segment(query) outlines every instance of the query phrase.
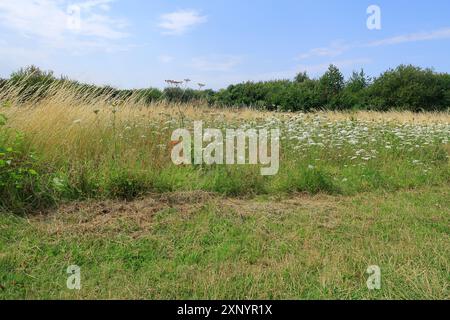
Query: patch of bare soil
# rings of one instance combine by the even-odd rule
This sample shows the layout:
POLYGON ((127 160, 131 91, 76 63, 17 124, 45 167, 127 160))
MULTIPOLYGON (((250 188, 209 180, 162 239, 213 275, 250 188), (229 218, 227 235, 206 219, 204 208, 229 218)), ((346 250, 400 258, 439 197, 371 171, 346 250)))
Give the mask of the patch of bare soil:
POLYGON ((65 204, 50 212, 34 217, 46 231, 52 234, 66 233, 87 234, 95 232, 108 234, 112 232, 140 230, 147 230, 151 227, 154 215, 159 212, 171 209, 181 214, 189 214, 194 211, 198 210, 207 202, 215 197, 210 193, 199 191, 193 192, 179 192, 160 194, 151 194, 143 198, 128 202, 117 200, 94 200, 65 204))
POLYGON ((177 192, 161 194, 151 194, 139 199, 130 202, 115 200, 94 200, 65 204, 50 212, 33 217, 45 231, 53 235, 72 233, 77 236, 92 234, 109 236, 121 233, 127 233, 137 237, 151 229, 156 214, 165 210, 173 210, 177 215, 188 216, 211 203, 221 214, 236 214, 241 216, 252 215, 275 215, 279 216, 291 213, 296 210, 307 209, 318 214, 325 211, 334 212, 336 207, 336 198, 324 195, 313 196, 298 194, 288 198, 254 199, 224 198, 215 194, 201 191, 194 191, 190 192, 177 192))

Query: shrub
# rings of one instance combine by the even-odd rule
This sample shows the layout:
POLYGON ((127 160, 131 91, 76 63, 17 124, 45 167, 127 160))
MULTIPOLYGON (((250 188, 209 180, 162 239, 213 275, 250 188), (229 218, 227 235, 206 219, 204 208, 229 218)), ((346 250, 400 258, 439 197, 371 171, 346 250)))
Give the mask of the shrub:
POLYGON ((9 130, 6 126, 7 117, 0 113, 0 208, 17 212, 23 212, 49 205, 52 200, 51 196, 46 192, 41 190, 40 181, 40 176, 35 166, 36 162, 36 157, 32 152, 28 151, 23 134, 9 130))
POLYGON ((160 90, 154 88, 150 88, 148 89, 144 89, 136 90, 135 92, 136 100, 145 104, 149 104, 156 101, 160 100, 162 98, 163 94, 160 90))
POLYGON ((181 103, 186 103, 200 100, 201 96, 200 92, 198 90, 194 90, 189 88, 171 87, 167 87, 169 88, 165 88, 161 97, 170 102, 181 103))
POLYGON ((374 81, 373 85, 369 88, 370 97, 370 101, 374 109, 383 111, 395 108, 415 111, 430 110, 444 110, 450 106, 450 102, 448 98, 450 94, 450 82, 448 74, 438 74, 429 69, 423 69, 410 65, 402 65, 393 70, 387 71, 374 81))
POLYGON ((23 68, 11 74, 9 81, 9 85, 13 86, 17 90, 17 94, 20 102, 24 102, 32 100, 38 100, 46 97, 51 86, 56 80, 54 76, 52 71, 44 71, 34 66, 28 66, 30 67, 23 68))

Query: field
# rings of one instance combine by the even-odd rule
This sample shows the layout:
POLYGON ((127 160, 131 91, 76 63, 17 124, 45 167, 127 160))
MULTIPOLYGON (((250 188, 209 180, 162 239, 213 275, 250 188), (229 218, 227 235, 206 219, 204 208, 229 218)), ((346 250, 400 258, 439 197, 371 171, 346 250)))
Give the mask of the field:
POLYGON ((12 91, 0 96, 3 124, 0 135, 1 159, 0 270, 0 298, 95 298, 201 299, 275 298, 296 299, 330 298, 347 299, 450 299, 450 161, 450 117, 449 113, 369 112, 336 112, 288 113, 262 112, 249 109, 214 109, 198 104, 155 103, 147 106, 132 98, 116 103, 105 97, 79 99, 73 91, 59 89, 43 99, 21 103, 12 91), (192 129, 194 120, 203 120, 204 126, 223 130, 231 128, 277 128, 281 129, 280 170, 276 176, 261 176, 258 165, 175 166, 171 160, 171 133, 178 128, 192 129), (81 266, 82 290, 68 290, 66 268, 71 265, 81 266), (372 265, 382 268, 381 290, 368 290, 366 269, 372 265))

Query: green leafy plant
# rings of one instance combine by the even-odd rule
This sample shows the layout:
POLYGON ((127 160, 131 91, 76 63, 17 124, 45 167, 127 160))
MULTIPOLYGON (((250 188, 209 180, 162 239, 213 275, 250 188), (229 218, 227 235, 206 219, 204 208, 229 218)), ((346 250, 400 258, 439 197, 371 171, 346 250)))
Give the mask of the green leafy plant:
POLYGON ((35 167, 36 156, 26 148, 23 134, 19 132, 15 132, 6 127, 7 122, 7 118, 4 114, 0 113, 0 207, 10 210, 23 209, 25 204, 34 205, 38 191, 37 182, 39 178, 39 174, 35 167))

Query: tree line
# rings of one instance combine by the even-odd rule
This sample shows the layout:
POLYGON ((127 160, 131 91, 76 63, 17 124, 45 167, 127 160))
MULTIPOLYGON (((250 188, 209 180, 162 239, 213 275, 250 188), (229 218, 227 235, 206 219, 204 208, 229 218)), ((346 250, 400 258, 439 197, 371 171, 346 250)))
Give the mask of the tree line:
POLYGON ((25 101, 30 98, 45 97, 58 86, 75 88, 81 100, 104 95, 113 100, 137 99, 146 104, 163 100, 180 103, 206 103, 212 106, 227 107, 250 107, 265 110, 287 111, 338 110, 367 110, 386 111, 390 110, 431 111, 444 111, 450 109, 450 74, 437 72, 411 65, 402 65, 384 72, 377 77, 371 78, 364 71, 354 72, 347 80, 336 66, 330 65, 327 71, 319 78, 310 78, 306 72, 299 73, 294 79, 239 83, 217 91, 187 88, 183 82, 167 87, 162 90, 155 88, 122 90, 107 86, 100 86, 85 84, 62 77, 56 78, 52 71, 45 71, 33 66, 14 71, 8 79, 0 79, 0 90, 16 86, 20 98, 25 101))

